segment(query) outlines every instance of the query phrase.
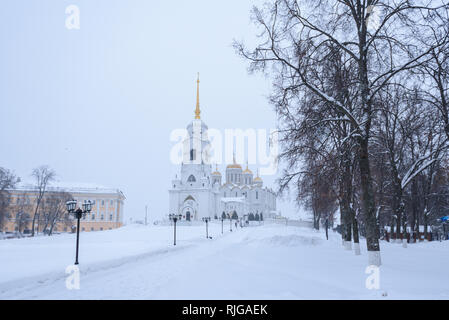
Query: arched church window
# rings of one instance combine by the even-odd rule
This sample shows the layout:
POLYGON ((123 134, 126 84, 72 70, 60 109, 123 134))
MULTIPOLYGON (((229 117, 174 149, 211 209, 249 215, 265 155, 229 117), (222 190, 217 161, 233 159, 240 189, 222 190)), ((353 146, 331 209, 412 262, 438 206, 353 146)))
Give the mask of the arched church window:
POLYGON ((187 181, 190 182, 196 182, 196 180, 194 176, 192 175, 189 176, 187 181))
POLYGON ((190 152, 190 160, 192 161, 196 160, 196 151, 195 149, 191 149, 190 152))

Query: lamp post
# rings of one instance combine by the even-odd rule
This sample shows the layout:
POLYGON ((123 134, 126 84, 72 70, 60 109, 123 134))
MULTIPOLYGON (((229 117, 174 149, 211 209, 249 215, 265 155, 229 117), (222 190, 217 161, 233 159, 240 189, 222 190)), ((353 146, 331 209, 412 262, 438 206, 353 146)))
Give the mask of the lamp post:
POLYGON ((69 213, 74 214, 74 215, 77 220, 77 228, 76 249, 76 254, 75 265, 79 264, 78 260, 79 244, 79 236, 80 224, 80 220, 86 213, 90 213, 92 208, 92 204, 90 200, 89 200, 81 205, 83 209, 79 208, 75 210, 77 204, 77 200, 71 200, 66 202, 67 210, 69 213))
POLYGON ((230 232, 232 232, 232 217, 231 213, 228 214, 230 221, 230 232))
POLYGON ((222 229, 221 227, 221 232, 223 235, 223 225, 224 219, 222 215, 221 219, 221 223, 222 229))
POLYGON ((209 217, 203 217, 202 219, 206 224, 206 238, 209 239, 208 232, 208 222, 212 219, 209 217))
POLYGON ((176 245, 176 224, 178 220, 181 220, 182 216, 180 213, 179 215, 173 214, 169 214, 169 219, 174 222, 174 245, 176 245))

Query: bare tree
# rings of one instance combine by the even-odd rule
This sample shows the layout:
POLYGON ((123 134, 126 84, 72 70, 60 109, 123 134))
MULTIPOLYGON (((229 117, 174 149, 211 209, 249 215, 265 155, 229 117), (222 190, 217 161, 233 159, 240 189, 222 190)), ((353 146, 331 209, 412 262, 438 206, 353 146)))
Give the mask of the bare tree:
POLYGON ((47 166, 41 166, 32 170, 32 177, 34 177, 36 185, 35 186, 37 192, 35 209, 34 211, 32 223, 32 228, 31 232, 33 237, 35 234, 35 224, 39 217, 39 212, 42 200, 47 190, 48 185, 55 179, 55 172, 47 166))
POLYGON ((56 225, 59 223, 66 225, 68 222, 71 226, 72 220, 68 214, 66 208, 66 202, 73 199, 72 194, 65 192, 47 192, 43 200, 43 204, 42 208, 43 214, 43 219, 44 225, 43 229, 49 236, 52 235, 56 225))
POLYGON ((247 50, 242 43, 235 43, 235 47, 240 54, 251 62, 250 71, 273 72, 277 90, 284 93, 284 108, 302 108, 302 104, 296 105, 292 104, 314 96, 326 103, 328 109, 343 116, 333 120, 349 122, 354 127, 350 135, 357 143, 357 158, 360 181, 362 214, 364 218, 369 259, 369 264, 380 265, 380 257, 379 234, 376 213, 376 208, 370 162, 370 146, 372 125, 377 117, 375 102, 380 92, 396 80, 397 75, 417 68, 430 59, 432 52, 444 46, 447 41, 448 35, 435 36, 434 30, 442 23, 442 17, 448 9, 448 4, 432 6, 432 0, 426 5, 416 5, 411 1, 344 0, 310 1, 278 0, 264 10, 254 8, 253 17, 256 24, 261 28, 260 43, 252 50, 247 50), (329 43, 339 48, 347 57, 347 64, 355 65, 357 78, 354 85, 358 93, 352 97, 352 109, 322 88, 321 75, 323 71, 321 62, 329 56, 329 43), (374 16, 374 10, 379 13, 379 20, 377 24, 370 21, 374 16))
POLYGON ((25 192, 17 195, 17 201, 15 207, 15 226, 17 230, 19 237, 21 237, 25 228, 27 227, 31 219, 31 215, 32 207, 30 200, 30 194, 25 192))
POLYGON ((10 194, 8 189, 15 188, 16 184, 20 182, 20 178, 19 178, 13 173, 7 169, 0 167, 0 230, 3 230, 4 226, 4 221, 8 216, 8 208, 10 200, 10 194))

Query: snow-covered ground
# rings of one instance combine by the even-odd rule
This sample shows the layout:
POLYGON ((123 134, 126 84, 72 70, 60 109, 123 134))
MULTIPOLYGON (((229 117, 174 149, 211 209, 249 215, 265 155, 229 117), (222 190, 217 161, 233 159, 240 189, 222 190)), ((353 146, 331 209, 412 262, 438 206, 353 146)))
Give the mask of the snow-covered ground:
POLYGON ((178 226, 176 247, 172 246, 173 228, 169 226, 152 226, 132 225, 116 230, 80 234, 80 266, 81 274, 79 290, 68 290, 65 285, 67 275, 64 270, 74 262, 75 234, 0 241, 0 299, 449 299, 449 241, 414 244, 405 249, 399 244, 382 243, 382 265, 380 269, 380 290, 369 290, 365 287, 367 258, 362 241, 362 256, 355 256, 353 252, 343 250, 340 235, 331 233, 327 242, 323 233, 304 228, 272 224, 229 231, 229 224, 225 224, 225 232, 221 236, 221 225, 212 223, 210 227, 211 240, 206 240, 204 226, 178 226))

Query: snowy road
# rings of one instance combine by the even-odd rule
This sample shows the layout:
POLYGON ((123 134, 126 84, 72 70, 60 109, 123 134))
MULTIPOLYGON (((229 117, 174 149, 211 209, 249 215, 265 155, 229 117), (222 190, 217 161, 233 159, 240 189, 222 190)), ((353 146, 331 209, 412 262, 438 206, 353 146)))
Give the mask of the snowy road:
MULTIPOLYGON (((362 251, 362 257, 342 249, 341 240, 337 234, 331 234, 331 239, 326 241, 323 234, 306 229, 274 225, 239 229, 231 233, 227 230, 222 237, 219 225, 211 225, 213 240, 204 239, 202 227, 179 227, 178 246, 169 246, 171 227, 126 227, 121 230, 92 234, 83 234, 83 238, 97 243, 84 242, 85 255, 81 255, 81 290, 68 290, 65 286, 66 275, 64 269, 51 271, 51 261, 29 263, 30 271, 25 277, 0 278, 0 299, 374 299, 430 298, 435 299, 449 299, 449 281, 447 276, 448 254, 448 244, 441 243, 419 244, 405 249, 395 244, 386 244, 382 254, 384 264, 381 268, 381 290, 369 290, 365 288, 366 252, 362 251), (147 237, 144 242, 139 242, 143 235, 147 237), (125 254, 127 246, 132 251, 125 254), (41 272, 30 272, 38 268, 41 272)), ((16 251, 25 250, 38 239, 15 240, 13 250, 4 240, 0 245, 0 255, 9 249, 16 251)), ((8 273, 16 275, 13 261, 8 262, 2 254, 0 261, 8 273)), ((45 238, 46 250, 51 257, 51 246, 57 244, 45 238)), ((71 243, 72 237, 61 237, 60 245, 71 243)), ((43 250, 40 245, 32 249, 43 250)), ((24 270, 17 265, 16 270, 24 270)))

